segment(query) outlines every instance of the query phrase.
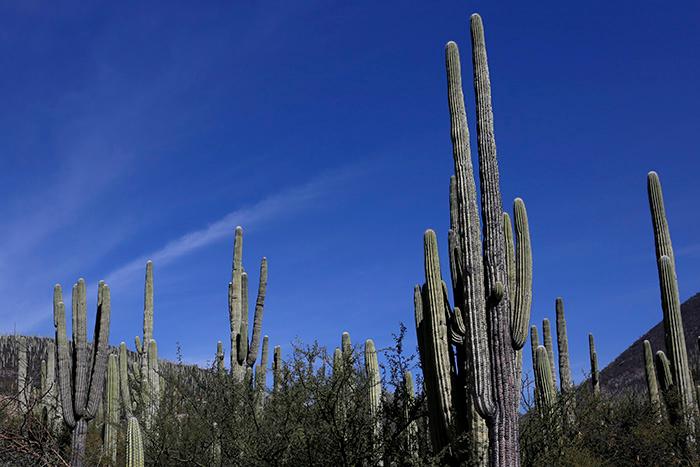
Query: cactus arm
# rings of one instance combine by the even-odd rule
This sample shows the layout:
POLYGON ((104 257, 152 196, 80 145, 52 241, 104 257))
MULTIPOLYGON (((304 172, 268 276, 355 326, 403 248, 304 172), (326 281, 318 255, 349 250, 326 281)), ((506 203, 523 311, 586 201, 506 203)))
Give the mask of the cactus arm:
POLYGON ((663 351, 660 350, 656 352, 655 364, 658 380, 661 391, 667 396, 673 386, 673 379, 671 367, 669 360, 663 351))
POLYGON ((74 377, 73 381, 74 387, 74 407, 75 413, 79 418, 86 414, 87 406, 89 378, 88 371, 87 327, 87 315, 86 292, 85 281, 81 277, 73 289, 73 295, 74 299, 72 304, 73 312, 73 331, 74 377))
MULTIPOLYGON (((517 285, 516 275, 515 242, 513 235, 513 231, 510 216, 507 212, 503 212, 503 227, 504 241, 506 252, 506 269, 507 285, 509 293, 514 296, 517 285)), ((512 331, 513 328, 514 320, 514 300, 512 300, 509 316, 512 331)))
POLYGON ((552 380, 555 388, 556 388, 556 382, 555 369, 551 329, 549 320, 545 318, 542 323, 543 331, 543 340, 544 346, 547 351, 548 356, 550 363, 550 368, 552 376, 552 380))
POLYGON ((533 364, 533 366, 535 361, 536 355, 536 350, 539 345, 538 333, 536 325, 531 325, 530 329, 531 351, 531 356, 533 364))
POLYGON ((89 397, 87 404, 86 418, 93 418, 96 414, 99 405, 102 401, 102 396, 104 385, 104 380, 107 363, 108 353, 109 331, 111 308, 111 296, 109 286, 101 281, 98 286, 98 302, 94 332, 93 337, 93 346, 92 369, 90 384, 89 397))
POLYGON ((66 331, 65 310, 65 306, 62 299, 61 286, 57 284, 54 289, 54 315, 56 351, 58 366, 59 396, 61 399, 61 403, 64 421, 72 430, 75 426, 75 419, 73 411, 72 382, 71 359, 66 331))
POLYGON ((573 387, 571 376, 570 361, 569 356, 567 331, 563 300, 560 296, 555 300, 556 314, 556 323, 557 341, 559 361, 560 381, 561 389, 563 393, 567 393, 571 391, 573 387))
MULTIPOLYGON (((515 236, 517 248, 515 252, 515 287, 509 290, 511 301, 511 315, 510 326, 512 345, 515 350, 523 349, 527 336, 527 331, 530 319, 532 296, 532 257, 528 218, 524 202, 520 198, 516 198, 514 203, 515 236)), ((511 280, 509 272, 509 286, 511 280)))
POLYGON ((647 188, 655 242, 655 249, 657 261, 663 256, 668 256, 674 263, 674 256, 668 223, 666 215, 661 184, 657 173, 651 170, 647 177, 647 188))
POLYGON ((248 324, 249 303, 248 298, 249 287, 248 280, 248 276, 247 272, 243 268, 241 275, 241 327, 244 324, 248 324))
POLYGON ((547 351, 544 346, 538 346, 536 350, 535 367, 536 395, 538 405, 542 410, 546 410, 550 408, 556 399, 556 390, 552 382, 551 368, 549 364, 549 359, 547 351))
POLYGON ((267 258, 263 258, 261 262, 259 287, 256 300, 253 328, 250 345, 248 350, 247 361, 248 366, 254 365, 257 355, 259 349, 260 337, 262 333, 262 325, 264 309, 264 304, 266 293, 268 274, 267 258))

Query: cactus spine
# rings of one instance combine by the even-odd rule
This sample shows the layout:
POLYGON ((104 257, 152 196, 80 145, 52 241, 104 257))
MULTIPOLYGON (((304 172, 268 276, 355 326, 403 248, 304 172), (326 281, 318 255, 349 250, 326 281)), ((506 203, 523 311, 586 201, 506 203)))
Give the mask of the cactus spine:
POLYGON ((98 286, 97 313, 92 358, 89 358, 87 343, 87 321, 86 288, 84 280, 80 279, 72 288, 73 354, 70 353, 66 332, 65 309, 60 284, 54 287, 54 324, 56 331, 56 352, 58 357, 59 385, 64 420, 72 433, 71 467, 79 467, 83 465, 88 422, 94 418, 101 402, 104 383, 104 375, 106 366, 110 316, 110 289, 102 280, 98 286))
POLYGON ((144 454, 142 436, 140 427, 136 417, 130 416, 127 423, 126 454, 126 467, 144 467, 144 454))
MULTIPOLYGON (((663 201, 663 196, 660 182, 658 176, 655 172, 649 172, 647 179, 648 195, 653 227, 662 306, 666 348, 670 356, 670 366, 673 386, 678 393, 678 407, 689 433, 693 433, 697 408, 695 387, 691 376, 683 327, 673 249, 663 201)), ((693 438, 688 440, 693 443, 693 438)))
POLYGON ((107 375, 107 380, 106 417, 103 434, 103 447, 107 458, 110 459, 112 464, 116 464, 117 446, 117 435, 120 415, 119 398, 119 372, 116 354, 110 354, 108 358, 107 375))
POLYGON ((595 347, 594 337, 592 333, 589 333, 588 337, 589 339, 589 352, 591 371, 591 383, 593 394, 597 397, 600 393, 600 385, 597 354, 595 347))
POLYGON ((654 355, 649 341, 644 339, 643 348, 645 368, 645 373, 649 397, 650 402, 652 409, 657 415, 661 415, 661 402, 654 363, 654 355))
POLYGON ((240 382, 244 380, 247 370, 254 368, 260 343, 260 337, 262 333, 262 324, 267 283, 267 261, 265 257, 262 258, 260 269, 260 279, 254 314, 252 335, 249 342, 248 337, 248 279, 242 265, 243 229, 239 226, 235 228, 232 272, 232 276, 228 289, 229 314, 231 338, 230 371, 236 381, 240 382))

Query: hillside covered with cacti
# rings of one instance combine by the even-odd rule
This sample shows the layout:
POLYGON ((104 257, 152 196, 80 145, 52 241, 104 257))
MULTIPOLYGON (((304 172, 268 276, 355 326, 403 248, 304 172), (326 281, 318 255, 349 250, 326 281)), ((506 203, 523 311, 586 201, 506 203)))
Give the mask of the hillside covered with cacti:
MULTIPOLYGON (((0 465, 85 466, 462 466, 504 467, 537 466, 700 466, 700 293, 681 304, 679 286, 685 279, 676 264, 687 260, 672 246, 675 219, 667 215, 661 176, 654 169, 646 173, 646 190, 637 195, 648 202, 650 262, 645 265, 658 279, 658 317, 662 320, 601 370, 597 348, 605 337, 588 332, 571 319, 565 290, 555 299, 554 315, 535 323, 533 308, 538 252, 533 240, 539 205, 525 204, 533 187, 518 186, 523 192, 509 200, 504 169, 514 162, 497 151, 494 94, 499 92, 488 57, 486 24, 477 12, 467 17, 468 40, 447 41, 444 47, 444 116, 450 127, 439 137, 451 143, 452 152, 433 156, 451 167, 442 181, 444 223, 426 226, 415 233, 416 247, 405 253, 422 263, 402 292, 411 303, 393 329, 373 327, 371 336, 342 331, 332 335, 330 347, 316 340, 287 342, 269 331, 274 312, 275 257, 250 254, 249 242, 258 242, 260 231, 227 224, 229 269, 220 277, 220 308, 193 307, 186 323, 176 323, 155 292, 168 275, 157 268, 173 259, 160 251, 139 263, 144 298, 138 308, 138 336, 128 342, 112 332, 119 321, 130 315, 117 307, 118 273, 96 283, 79 276, 70 284, 53 283, 43 290, 51 300, 51 336, 0 335, 0 465), (185 364, 178 344, 177 359, 161 359, 158 344, 167 326, 191 327, 209 313, 222 316, 227 323, 224 341, 207 332, 208 359, 200 365, 185 364), (574 335, 587 336, 589 365, 585 381, 575 383, 570 344, 574 335)), ((284 305, 295 313, 285 326, 309 327, 302 299, 284 305)), ((329 309, 339 323, 350 319, 346 310, 329 309)), ((294 273, 304 278, 311 263, 304 260, 294 273)), ((347 284, 347 294, 355 294, 362 284, 347 284)), ((249 213, 231 219, 256 220, 249 213)), ((362 315, 361 319, 373 323, 379 318, 362 315)))

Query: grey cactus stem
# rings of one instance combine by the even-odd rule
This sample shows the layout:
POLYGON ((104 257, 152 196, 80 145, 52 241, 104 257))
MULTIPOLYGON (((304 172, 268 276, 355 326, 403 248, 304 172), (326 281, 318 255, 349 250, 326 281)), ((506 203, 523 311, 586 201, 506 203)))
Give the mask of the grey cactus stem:
POLYGON ((144 405, 147 415, 145 418, 147 428, 148 426, 149 428, 153 418, 158 411, 160 399, 160 380, 157 344, 155 340, 151 339, 149 343, 148 350, 147 388, 146 388, 148 395, 146 400, 148 405, 144 405))
POLYGON ((145 459, 144 456, 143 443, 141 431, 137 418, 130 415, 127 422, 126 453, 126 467, 143 467, 145 459))
POLYGON ((673 379, 670 361, 662 350, 656 351, 655 363, 658 381, 661 391, 667 398, 673 386, 673 379))
POLYGON ((439 451, 451 442, 453 434, 452 405, 451 358, 447 335, 448 335, 437 242, 435 234, 432 230, 426 230, 424 237, 424 255, 426 283, 423 289, 423 322, 417 323, 417 327, 423 335, 427 363, 424 369, 425 379, 430 382, 426 387, 430 424, 431 437, 434 449, 439 451))
POLYGON ((242 278, 242 244, 243 240, 242 235, 242 229, 239 225, 235 230, 234 241, 234 246, 231 282, 229 284, 229 313, 231 338, 230 369, 231 373, 237 381, 242 381, 245 369, 239 364, 239 357, 238 353, 240 333, 242 321, 242 278))
POLYGON ((282 370, 281 347, 275 345, 273 353, 273 390, 278 393, 282 387, 282 370))
POLYGON ((224 353, 223 348, 223 344, 221 341, 217 341, 216 363, 216 367, 220 374, 221 373, 225 373, 224 353))
POLYGON ((563 300, 560 296, 555 300, 556 316, 556 323, 557 341, 559 362, 560 382, 560 386, 562 393, 569 393, 573 387, 573 383, 571 378, 571 374, 566 323, 563 300))
POLYGON ((126 345, 125 342, 121 342, 119 348, 119 355, 118 359, 119 369, 119 379, 120 395, 123 408, 124 406, 124 411, 127 417, 133 413, 133 402, 130 389, 128 370, 128 365, 129 365, 126 345))
POLYGON ((600 385, 597 354, 595 347, 594 337, 592 333, 588 333, 589 345, 589 354, 591 370, 591 385, 593 393, 596 397, 600 394, 600 385))
POLYGON ((17 388, 17 399, 20 412, 25 413, 29 410, 30 381, 27 376, 27 346, 25 336, 19 336, 17 340, 18 356, 18 365, 16 382, 17 388))
POLYGON ((120 414, 119 399, 119 372, 116 354, 110 354, 108 358, 107 378, 106 416, 103 434, 103 447, 106 457, 111 460, 112 465, 116 463, 117 449, 117 437, 120 414))
POLYGON ((550 364, 550 371, 552 375, 552 381, 555 388, 556 388, 556 384, 555 367, 554 360, 553 345, 550 322, 549 319, 545 318, 542 323, 543 331, 543 344, 547 352, 550 364))
POLYGON ((80 279, 73 289, 73 327, 74 349, 71 359, 67 340, 65 318, 65 307, 62 299, 60 284, 54 288, 54 323, 56 331, 56 345, 59 373, 59 383, 64 419, 72 433, 71 467, 81 467, 84 463, 84 456, 88 423, 94 418, 101 403, 105 377, 110 315, 110 289, 103 281, 98 284, 97 313, 92 358, 89 359, 87 351, 87 333, 86 328, 87 316, 84 279, 80 279), (71 368, 74 376, 71 378, 71 368), (87 366, 91 362, 91 369, 87 366))
MULTIPOLYGON (((146 270, 144 292, 144 311, 143 334, 143 341, 146 345, 153 337, 154 312, 153 299, 153 262, 149 260, 146 264, 146 270)), ((147 352, 148 349, 143 348, 143 352, 147 352)))
POLYGON ((551 370, 549 363, 549 358, 546 349, 542 346, 538 346, 536 350, 536 354, 534 366, 535 372, 536 396, 539 409, 546 413, 555 401, 556 397, 556 389, 552 383, 551 370))
POLYGON ((654 355, 649 340, 643 340, 643 349, 645 369, 645 374, 650 404, 651 404, 652 408, 657 415, 660 415, 661 411, 661 402, 654 363, 654 355))
POLYGON ((259 287, 257 296, 254 316, 253 329, 250 344, 248 347, 247 364, 251 368, 255 363, 259 347, 262 331, 262 324, 264 309, 264 304, 266 292, 268 271, 267 264, 267 260, 264 256, 261 261, 259 287))
POLYGON ((410 413, 415 400, 415 391, 412 373, 406 369, 403 380, 405 394, 404 415, 404 419, 407 424, 405 440, 406 444, 405 448, 412 459, 417 459, 418 455, 418 446, 417 442, 418 430, 418 426, 416 422, 412 417, 410 413))
MULTIPOLYGON (((367 339, 365 343, 364 355, 365 357, 365 370, 367 378, 370 418, 373 427, 371 435, 372 444, 374 450, 380 444, 379 440, 381 433, 380 419, 381 399, 381 393, 382 389, 376 349, 374 343, 371 339, 367 339)), ((381 458, 381 453, 375 453, 381 458)))
POLYGON ((46 411, 46 417, 50 431, 55 432, 59 426, 59 422, 58 418, 63 416, 59 413, 60 407, 58 403, 57 390, 55 371, 56 366, 55 353, 56 350, 54 345, 49 345, 46 350, 46 359, 42 360, 41 373, 41 384, 40 388, 43 401, 43 406, 46 411))

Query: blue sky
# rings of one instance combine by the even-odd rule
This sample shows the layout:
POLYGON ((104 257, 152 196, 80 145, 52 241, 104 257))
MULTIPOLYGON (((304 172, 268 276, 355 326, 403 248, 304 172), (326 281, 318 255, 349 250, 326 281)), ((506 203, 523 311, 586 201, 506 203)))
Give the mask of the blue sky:
POLYGON ((661 317, 645 177, 652 168, 661 174, 683 298, 700 291, 700 219, 697 215, 700 56, 697 2, 588 2, 577 5, 554 2, 406 2, 236 2, 216 3, 64 2, 59 6, 33 1, 0 6, 0 220, 0 331, 51 335, 51 288, 57 281, 68 287, 80 276, 86 277, 93 306, 97 280, 106 278, 112 286, 113 314, 110 340, 115 344, 141 333, 144 265, 148 257, 155 261, 155 333, 161 356, 173 358, 179 341, 186 361, 203 362, 213 357, 217 340, 228 341, 227 295, 234 226, 245 227, 244 262, 256 285, 260 257, 269 257, 269 282, 264 332, 286 349, 294 338, 335 346, 346 329, 356 344, 371 336, 381 348, 404 321, 413 347, 412 285, 422 279, 422 232, 434 227, 444 249, 448 222, 448 183, 452 168, 444 66, 444 43, 454 39, 462 49, 468 117, 475 133, 468 16, 478 10, 484 19, 491 72, 504 204, 521 195, 528 206, 534 257, 533 323, 554 315, 554 297, 565 297, 574 376, 587 372, 587 332, 594 332, 602 367, 661 317))

